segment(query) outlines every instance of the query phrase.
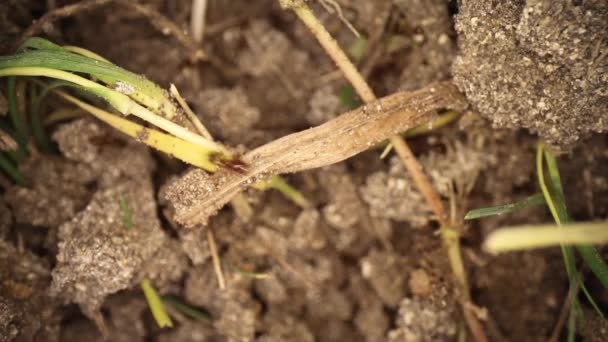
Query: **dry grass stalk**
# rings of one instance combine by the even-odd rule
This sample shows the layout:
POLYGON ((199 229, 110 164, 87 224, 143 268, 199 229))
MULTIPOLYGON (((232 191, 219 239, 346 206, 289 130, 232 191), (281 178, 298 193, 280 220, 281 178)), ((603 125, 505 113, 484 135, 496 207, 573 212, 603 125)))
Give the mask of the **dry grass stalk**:
MULTIPOLYGON (((403 138, 396 134, 390 137, 390 142, 395 148, 400 158, 410 173, 418 188, 433 210, 442 226, 443 233, 456 235, 455 239, 444 238, 450 259, 451 266, 463 293, 463 298, 468 302, 470 297, 464 268, 459 248, 457 230, 450 228, 455 225, 449 219, 440 197, 431 184, 430 180, 424 172, 421 165, 415 157, 403 138)), ((308 6, 303 0, 279 0, 282 7, 293 10, 300 19, 306 25, 352 85, 363 101, 369 103, 376 100, 374 93, 361 74, 349 59, 333 37, 329 33, 308 6)), ((465 319, 476 341, 483 342, 488 341, 480 323, 467 308, 463 306, 465 319)))
POLYGON ((166 194, 167 199, 173 206, 176 221, 187 226, 194 226, 205 223, 205 221, 245 187, 272 175, 297 172, 329 165, 342 161, 364 151, 395 134, 406 130, 431 119, 435 111, 441 108, 449 108, 462 111, 466 106, 466 100, 450 82, 433 84, 418 91, 397 93, 341 115, 334 119, 316 127, 289 135, 271 142, 247 153, 240 159, 248 165, 244 172, 238 172, 228 169, 223 169, 211 175, 206 174, 201 170, 193 170, 176 182, 166 194))

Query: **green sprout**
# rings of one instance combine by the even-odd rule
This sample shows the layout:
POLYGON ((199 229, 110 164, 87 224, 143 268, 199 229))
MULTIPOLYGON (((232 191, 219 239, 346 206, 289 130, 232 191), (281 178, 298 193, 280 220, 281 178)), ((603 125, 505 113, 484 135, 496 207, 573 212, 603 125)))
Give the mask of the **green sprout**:
POLYGON ((484 208, 476 209, 469 211, 465 216, 464 220, 470 220, 477 219, 483 217, 506 214, 515 212, 523 209, 540 205, 545 204, 545 199, 544 195, 539 193, 529 197, 517 202, 508 204, 484 208))
POLYGON ((494 231, 488 236, 484 243, 484 249, 491 253, 498 253, 526 249, 547 247, 563 245, 574 245, 597 244, 608 243, 608 222, 584 222, 586 223, 569 224, 560 230, 561 226, 555 224, 545 225, 527 225, 501 228, 494 231))
POLYGON ((566 202, 556 158, 540 143, 537 150, 536 166, 538 179, 542 194, 537 194, 516 203, 493 207, 472 210, 466 215, 466 219, 473 219, 486 216, 510 213, 521 209, 546 203, 555 221, 555 225, 543 225, 512 227, 508 227, 496 230, 489 235, 484 243, 484 248, 493 253, 532 248, 545 247, 559 245, 561 249, 573 299, 568 322, 568 341, 574 341, 576 330, 576 322, 578 317, 582 317, 582 310, 577 295, 579 288, 583 293, 589 302, 600 316, 605 317, 584 284, 581 274, 577 269, 575 251, 581 256, 585 264, 593 273, 604 287, 608 289, 608 267, 598 251, 592 244, 598 244, 608 242, 608 224, 604 222, 598 223, 585 223, 573 224, 567 210, 566 202))
POLYGON ((148 279, 141 279, 140 285, 143 291, 149 307, 157 324, 161 328, 168 327, 172 327, 173 324, 168 314, 160 297, 154 288, 153 288, 148 279))
POLYGON ((24 175, 20 171, 13 163, 7 155, 6 153, 0 153, 0 170, 2 170, 18 184, 25 187, 28 183, 24 175))
POLYGON ((163 302, 164 302, 178 311, 190 318, 196 321, 206 321, 208 322, 212 320, 210 314, 203 310, 195 307, 191 305, 185 303, 177 297, 173 296, 167 296, 163 297, 163 302))
POLYGON ((125 115, 132 114, 154 125, 180 139, 198 145, 206 151, 205 156, 218 155, 225 159, 231 159, 231 152, 223 146, 190 131, 169 120, 178 111, 161 88, 144 78, 103 60, 98 56, 81 49, 67 49, 40 38, 29 38, 21 48, 19 53, 11 56, 0 57, 0 76, 40 76, 53 78, 64 81, 69 85, 93 94, 103 99, 119 112, 125 115), (88 74, 92 79, 88 79, 78 74, 88 74))
POLYGON ((134 226, 131 213, 129 207, 128 203, 125 197, 121 197, 120 200, 120 208, 125 226, 128 230, 131 230, 134 226))
MULTIPOLYGON (((84 110, 107 124, 155 149, 175 157, 187 163, 211 172, 219 170, 218 161, 230 160, 234 158, 231 150, 219 143, 215 142, 197 119, 192 121, 202 133, 197 134, 171 121, 177 110, 165 91, 154 83, 141 76, 116 66, 97 54, 82 48, 70 46, 63 47, 41 38, 34 37, 27 40, 15 55, 0 57, 0 77, 9 76, 9 100, 12 99, 11 115, 13 119, 14 135, 25 149, 27 135, 16 109, 14 97, 14 76, 36 76, 52 78, 56 80, 47 84, 37 81, 33 83, 42 84, 42 91, 32 90, 31 109, 32 130, 36 142, 44 152, 52 152, 52 146, 44 130, 44 126, 79 115, 84 110), (146 127, 92 105, 57 89, 61 87, 70 87, 101 98, 122 115, 133 115, 159 128, 160 130, 146 127), (41 120, 39 111, 43 100, 51 91, 80 108, 79 112, 60 110, 41 120)), ((301 207, 309 205, 303 195, 276 175, 270 180, 269 187, 276 188, 301 207)), ((182 106, 191 120, 197 116, 191 112, 177 91, 172 87, 173 95, 182 106)), ((11 156, 18 161, 23 160, 20 156, 11 156)))

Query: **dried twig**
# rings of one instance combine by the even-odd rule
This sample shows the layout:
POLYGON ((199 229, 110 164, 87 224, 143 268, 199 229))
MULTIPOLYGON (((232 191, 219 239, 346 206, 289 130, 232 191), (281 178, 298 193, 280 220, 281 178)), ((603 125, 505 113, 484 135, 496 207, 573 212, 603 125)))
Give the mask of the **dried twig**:
POLYGON ((218 252, 212 227, 207 227, 207 239, 209 246, 211 256, 215 273, 218 280, 219 289, 224 290, 226 287, 225 279, 223 273, 221 263, 218 252))
POLYGON ((558 319, 552 333, 548 341, 551 342, 558 342, 560 334, 566 322, 569 315, 573 314, 572 309, 573 311, 572 304, 576 298, 581 282, 580 277, 574 285, 570 287, 566 297, 563 303, 559 314, 558 319))
POLYGON ((202 41, 204 36, 206 20, 207 4, 207 0, 192 0, 191 23, 190 31, 193 38, 199 45, 202 41))
POLYGON ((319 126, 278 139, 245 154, 241 159, 249 165, 243 173, 224 169, 212 175, 207 174, 201 170, 192 170, 169 187, 164 195, 174 208, 176 221, 187 226, 193 226, 206 223, 208 217, 212 215, 244 187, 275 174, 296 172, 328 165, 342 161, 370 148, 391 136, 427 121, 434 115, 434 111, 444 107, 462 111, 466 106, 466 101, 453 84, 446 82, 434 84, 414 92, 400 92, 341 115, 319 126))

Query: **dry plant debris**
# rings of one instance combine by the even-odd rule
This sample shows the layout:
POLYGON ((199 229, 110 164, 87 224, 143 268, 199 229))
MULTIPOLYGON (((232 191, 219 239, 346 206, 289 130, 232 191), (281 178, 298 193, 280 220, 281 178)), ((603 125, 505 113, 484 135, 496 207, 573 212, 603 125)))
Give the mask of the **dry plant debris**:
POLYGON ((247 171, 243 174, 229 170, 222 170, 212 175, 207 174, 201 170, 191 170, 164 190, 163 198, 173 207, 176 221, 190 227, 207 222, 209 216, 215 213, 237 193, 246 186, 275 174, 296 172, 332 164, 341 161, 365 150, 395 134, 403 131, 429 119, 435 110, 449 108, 462 111, 466 106, 466 102, 450 83, 437 83, 415 92, 397 93, 341 115, 326 123, 307 130, 289 135, 253 150, 242 157, 243 161, 248 164, 247 171))

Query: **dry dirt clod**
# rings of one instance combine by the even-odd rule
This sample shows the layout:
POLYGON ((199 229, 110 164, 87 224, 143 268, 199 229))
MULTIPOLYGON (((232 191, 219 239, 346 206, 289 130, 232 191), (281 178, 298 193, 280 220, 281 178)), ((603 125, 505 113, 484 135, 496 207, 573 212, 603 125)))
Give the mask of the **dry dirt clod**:
POLYGON ((416 296, 425 297, 430 295, 433 289, 432 289, 430 276, 428 274, 424 269, 417 269, 410 273, 409 284, 410 291, 416 296))
POLYGON ((156 207, 149 178, 138 182, 123 183, 114 187, 100 190, 96 193, 86 208, 69 221, 59 227, 59 252, 57 256, 57 265, 53 271, 52 292, 66 302, 78 303, 87 315, 99 319, 97 311, 106 296, 131 286, 135 281, 134 276, 149 259, 153 257, 166 238, 160 227, 155 211, 156 207), (131 229, 125 227, 119 203, 121 197, 127 198, 134 225, 131 229))
POLYGON ((404 22, 411 31, 411 50, 406 56, 407 60, 400 76, 399 83, 399 88, 405 90, 417 89, 430 83, 448 78, 450 74, 450 67, 456 52, 455 42, 451 38, 454 34, 450 16, 446 2, 442 0, 429 0, 425 1, 415 0, 395 0, 394 4, 405 16, 404 22))
POLYGON ((224 291, 219 291, 213 268, 210 264, 199 267, 191 272, 185 283, 185 299, 191 303, 208 309, 214 319, 213 324, 216 333, 221 335, 229 341, 252 341, 255 333, 256 318, 259 312, 260 308, 259 304, 251 296, 250 288, 251 280, 243 277, 234 279, 224 291))
POLYGON ((98 188, 85 208, 59 227, 57 264, 52 273, 53 278, 51 292, 65 302, 79 304, 86 315, 94 319, 100 328, 105 327, 99 310, 106 296, 136 284, 138 271, 159 279, 176 280, 180 268, 173 265, 166 276, 162 268, 152 269, 154 264, 158 266, 174 259, 152 260, 166 255, 158 252, 168 238, 160 227, 151 176, 154 165, 149 152, 137 142, 125 142, 121 136, 110 133, 97 123, 81 120, 64 126, 55 136, 61 151, 72 159, 90 167, 98 188), (129 227, 125 222, 121 201, 126 202, 133 226, 129 227))
POLYGON ((405 292, 405 285, 406 279, 404 273, 400 271, 407 267, 407 260, 401 256, 390 252, 372 250, 366 257, 361 260, 361 272, 363 276, 373 287, 378 295, 387 306, 392 307, 397 307, 405 292))
POLYGON ((4 196, 6 202, 11 206, 16 222, 44 227, 56 227, 70 219, 85 206, 91 196, 91 192, 85 185, 94 183, 95 174, 91 168, 83 164, 66 161, 62 158, 51 156, 41 156, 29 160, 21 166, 23 174, 32 181, 31 187, 14 186, 8 189, 4 196))
POLYGON ((0 341, 33 341, 36 336, 45 336, 48 341, 58 341, 60 316, 58 312, 58 303, 48 296, 48 289, 50 281, 50 268, 47 262, 29 252, 19 253, 15 247, 0 239, 0 341))
POLYGON ((457 305, 450 298, 445 290, 437 289, 435 294, 431 297, 423 298, 415 296, 412 298, 406 298, 401 301, 397 321, 397 329, 390 331, 388 335, 388 340, 392 342, 402 341, 411 342, 453 341, 457 333, 458 323, 456 316, 458 309, 457 305))
POLYGON ((608 28, 608 5, 604 0, 577 2, 565 0, 553 1, 508 1, 493 0, 481 2, 472 1, 462 2, 456 20, 456 29, 459 34, 460 53, 453 65, 454 80, 474 106, 497 127, 527 128, 554 144, 567 148, 593 132, 607 132, 608 126, 605 105, 608 100, 608 39, 604 36, 608 28))
POLYGON ((204 91, 197 95, 196 100, 197 107, 205 123, 213 136, 225 141, 233 145, 243 144, 247 144, 248 140, 256 136, 251 134, 251 130, 261 117, 259 110, 251 105, 246 94, 241 88, 227 89, 218 88, 204 91))
POLYGON ((323 209, 323 216, 326 222, 335 228, 340 229, 346 229, 351 228, 360 221, 365 209, 356 191, 356 187, 346 169, 343 163, 322 168, 318 173, 320 185, 328 191, 329 202, 323 209))

